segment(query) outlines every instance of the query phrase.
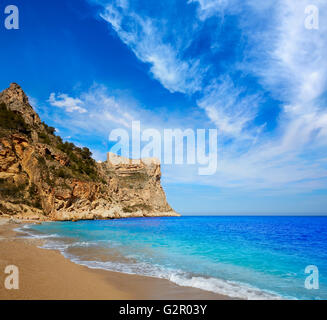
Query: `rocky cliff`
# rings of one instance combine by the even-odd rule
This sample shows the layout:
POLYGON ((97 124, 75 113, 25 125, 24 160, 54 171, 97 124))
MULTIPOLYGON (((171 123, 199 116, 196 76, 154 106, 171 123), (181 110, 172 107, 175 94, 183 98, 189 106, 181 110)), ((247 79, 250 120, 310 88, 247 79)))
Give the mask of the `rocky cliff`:
POLYGON ((178 215, 167 203, 165 194, 160 183, 161 176, 160 163, 154 159, 145 159, 141 161, 131 160, 108 154, 108 160, 102 163, 98 163, 94 161, 88 148, 78 148, 74 144, 62 141, 60 137, 55 134, 55 129, 42 122, 30 104, 27 97, 19 85, 12 83, 9 88, 0 93, 0 215, 11 216, 18 218, 44 220, 64 220, 107 219, 131 217, 158 216, 174 216, 178 215))

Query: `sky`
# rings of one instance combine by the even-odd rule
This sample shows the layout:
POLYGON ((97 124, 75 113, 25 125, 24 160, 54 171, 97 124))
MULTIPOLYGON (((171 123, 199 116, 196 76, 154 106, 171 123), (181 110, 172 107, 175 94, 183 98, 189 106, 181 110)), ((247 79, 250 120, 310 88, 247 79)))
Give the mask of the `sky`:
POLYGON ((20 84, 43 121, 56 128, 57 134, 79 146, 88 146, 97 160, 104 160, 113 143, 108 140, 109 133, 116 128, 130 130, 131 120, 141 121, 142 128, 167 129, 218 129, 218 169, 214 175, 200 176, 196 165, 162 165, 162 183, 171 207, 183 214, 247 214, 266 215, 299 214, 318 215, 327 213, 327 23, 327 2, 323 0, 167 0, 163 1, 145 0, 48 0, 0 0, 0 90, 7 88, 12 81, 20 84), (6 30, 4 8, 12 3, 19 8, 19 30, 6 30), (306 29, 307 5, 315 5, 319 12, 319 29, 306 29))

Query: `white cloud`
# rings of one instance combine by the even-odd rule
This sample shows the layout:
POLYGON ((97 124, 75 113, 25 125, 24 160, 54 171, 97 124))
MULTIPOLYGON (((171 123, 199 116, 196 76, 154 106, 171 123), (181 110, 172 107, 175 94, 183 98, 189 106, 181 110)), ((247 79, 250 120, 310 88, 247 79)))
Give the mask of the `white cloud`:
MULTIPOLYGON (((304 25, 305 14, 304 9, 311 1, 289 1, 277 2, 277 18, 272 17, 274 28, 270 26, 265 30, 252 33, 256 39, 249 39, 258 44, 252 48, 252 61, 258 61, 248 65, 248 71, 255 71, 261 82, 273 96, 285 102, 279 119, 278 126, 273 135, 262 135, 254 146, 248 149, 246 153, 234 152, 235 146, 231 148, 225 146, 220 175, 225 177, 221 180, 227 185, 233 186, 233 181, 238 181, 234 185, 257 188, 284 188, 288 186, 293 190, 310 191, 314 189, 325 188, 327 175, 326 164, 319 160, 327 145, 327 106, 321 103, 320 96, 326 92, 327 63, 325 56, 327 51, 326 30, 322 28, 318 30, 305 30, 304 25)), ((326 15, 326 2, 318 1, 321 19, 326 15)), ((267 13, 271 11, 267 5, 267 13)))
MULTIPOLYGON (((179 92, 189 94, 193 94, 201 89, 202 98, 198 102, 199 106, 205 110, 210 120, 227 135, 239 138, 242 131, 242 138, 248 138, 251 136, 243 130, 256 115, 259 100, 259 96, 254 95, 241 98, 243 91, 235 87, 228 75, 218 81, 214 78, 207 87, 203 87, 203 79, 210 66, 204 66, 201 62, 201 58, 190 60, 180 58, 184 55, 187 46, 179 45, 168 43, 163 40, 167 35, 165 32, 165 27, 154 18, 142 16, 133 11, 126 0, 124 6, 120 5, 106 4, 105 9, 101 16, 105 20, 111 25, 121 39, 136 55, 143 62, 150 63, 153 76, 166 88, 172 92, 179 92)), ((228 2, 224 0, 197 0, 201 10, 207 12, 221 9, 226 6, 228 2)), ((179 39, 179 43, 187 43, 189 46, 190 39, 184 39, 184 34, 178 34, 179 39)), ((193 36, 199 31, 195 28, 193 36)), ((201 13, 201 20, 204 16, 201 13)))
POLYGON ((66 94, 60 94, 56 95, 55 93, 51 93, 48 101, 50 105, 65 109, 66 111, 71 113, 72 112, 76 111, 80 113, 86 113, 87 111, 86 109, 82 107, 83 103, 80 99, 77 99, 73 98, 66 94))
MULTIPOLYGON (((171 177, 174 181, 185 181, 209 184, 221 187, 260 190, 267 188, 286 191, 307 191, 326 187, 326 161, 322 160, 327 141, 327 118, 326 105, 321 104, 321 96, 326 93, 327 65, 326 54, 327 50, 326 35, 326 2, 321 0, 314 1, 320 10, 320 30, 308 30, 304 28, 305 6, 312 3, 308 0, 259 1, 249 0, 241 2, 218 0, 188 0, 189 5, 197 4, 197 16, 192 17, 195 26, 192 33, 178 34, 178 40, 167 41, 177 34, 167 32, 166 24, 159 19, 141 14, 126 0, 115 5, 107 3, 101 16, 110 24, 120 38, 135 54, 140 61, 150 64, 150 72, 163 86, 172 92, 179 92, 191 95, 197 92, 200 97, 197 101, 199 107, 205 111, 210 121, 221 129, 223 135, 234 138, 232 144, 224 145, 220 151, 220 166, 217 175, 203 179, 196 175, 197 170, 189 168, 173 170, 171 177), (246 39, 246 48, 241 60, 230 65, 226 74, 213 75, 205 73, 213 67, 209 64, 204 65, 201 57, 185 58, 186 42, 200 30, 206 19, 236 13, 242 40, 246 39), (254 121, 262 101, 261 94, 248 94, 247 88, 234 83, 230 75, 234 70, 241 71, 257 79, 266 92, 281 103, 282 109, 274 132, 267 132, 259 125, 255 126, 254 121), (245 144, 243 139, 249 139, 252 143, 245 144)), ((116 115, 109 112, 109 119, 114 121, 116 115)), ((109 99, 107 105, 114 106, 115 102, 109 99)), ((219 47, 219 42, 210 45, 219 47)), ((128 121, 128 117, 122 117, 123 121, 128 121)))
POLYGON ((220 78, 219 81, 213 81, 209 86, 205 88, 202 98, 198 101, 198 105, 205 110, 210 120, 220 129, 222 133, 239 139, 249 138, 249 132, 243 132, 248 123, 254 119, 257 113, 258 105, 260 101, 259 95, 248 95, 242 98, 241 95, 246 90, 243 88, 236 87, 230 77, 226 76, 220 78))
POLYGON ((227 9, 228 5, 230 5, 231 1, 229 0, 188 0, 188 3, 197 3, 198 5, 198 14, 201 20, 204 20, 218 14, 220 14, 225 10, 227 9))
MULTIPOLYGON (((285 102, 279 122, 279 128, 281 136, 278 142, 283 147, 283 151, 295 149, 299 152, 303 152, 303 147, 309 144, 311 148, 320 147, 326 137, 326 131, 327 105, 323 104, 319 98, 326 92, 327 84, 327 61, 325 56, 327 51, 326 26, 322 27, 318 30, 308 30, 304 28, 305 13, 305 7, 312 2, 307 0, 295 1, 290 0, 277 2, 278 10, 275 29, 267 31, 270 37, 263 33, 259 39, 260 46, 256 46, 253 51, 255 56, 256 49, 259 53, 260 57, 265 56, 263 60, 265 63, 261 65, 256 64, 252 66, 262 83, 269 91, 273 95, 285 102)), ((326 1, 315 1, 320 11, 320 18, 326 21, 326 1)))
MULTIPOLYGON (((322 23, 319 30, 309 30, 305 28, 304 23, 306 16, 304 12, 307 5, 311 4, 311 0, 301 0, 297 1, 289 0, 276 2, 274 3, 277 8, 276 17, 271 19, 274 21, 274 29, 268 29, 264 32, 254 34, 259 44, 253 48, 253 55, 259 56, 260 59, 257 64, 252 64, 253 69, 260 77, 264 85, 274 94, 289 103, 295 101, 299 101, 304 104, 313 100, 319 96, 326 88, 326 81, 327 77, 326 73, 327 65, 325 54, 327 48, 326 33, 326 27, 322 23)), ((317 0, 315 2, 320 10, 320 19, 325 20, 324 18, 327 6, 325 1, 317 0)))
POLYGON ((199 60, 195 59, 186 60, 181 58, 179 49, 164 40, 166 35, 164 31, 166 26, 151 18, 139 15, 128 6, 127 1, 124 1, 124 5, 120 4, 116 5, 108 4, 105 7, 101 17, 110 24, 120 38, 134 53, 140 61, 150 64, 150 70, 154 78, 161 82, 162 85, 171 92, 193 93, 201 89, 202 75, 206 70, 201 70, 199 60))
POLYGON ((81 94, 80 97, 84 102, 84 104, 91 106, 91 118, 101 118, 101 121, 105 121, 114 123, 129 128, 134 117, 131 114, 132 106, 128 105, 128 103, 122 99, 116 97, 109 94, 106 87, 99 85, 95 85, 87 92, 81 94))
POLYGON ((94 130, 98 132, 105 132, 114 126, 122 126, 126 128, 131 127, 131 123, 135 116, 138 114, 137 109, 128 99, 113 93, 111 94, 105 86, 96 84, 88 90, 79 94, 77 97, 71 97, 67 94, 61 94, 51 93, 49 100, 48 100, 51 105, 66 109, 67 112, 77 111, 78 113, 70 121, 71 125, 81 126, 83 128, 90 130, 94 130), (87 106, 87 110, 82 107, 87 106))
MULTIPOLYGON (((327 107, 320 98, 326 91, 327 65, 326 54, 327 50, 326 27, 320 23, 320 30, 307 30, 304 26, 304 9, 311 1, 269 1, 262 5, 249 0, 247 3, 255 15, 259 14, 266 22, 266 28, 255 29, 248 20, 241 25, 244 36, 249 39, 248 64, 242 64, 244 71, 257 77, 264 88, 274 97, 284 103, 277 123, 277 127, 273 133, 264 132, 256 136, 255 142, 243 148, 243 139, 235 139, 232 145, 224 145, 220 150, 219 171, 215 176, 202 178, 197 176, 195 171, 183 169, 170 174, 171 181, 196 181, 203 184, 210 184, 218 187, 258 191, 267 190, 278 190, 283 193, 306 192, 327 188, 327 168, 325 158, 325 152, 327 145, 327 107)), ((221 82, 212 84, 204 90, 204 95, 198 102, 199 106, 205 109, 209 117, 223 132, 235 137, 251 134, 252 128, 247 126, 256 113, 260 97, 245 96, 245 100, 240 99, 241 88, 235 86, 226 75, 221 82)), ((204 14, 207 9, 210 14, 200 16, 200 19, 208 18, 220 7, 210 7, 211 1, 199 1, 204 14)), ((320 11, 320 21, 326 21, 326 2, 315 1, 320 11)), ((245 17, 249 17, 249 12, 245 17)))

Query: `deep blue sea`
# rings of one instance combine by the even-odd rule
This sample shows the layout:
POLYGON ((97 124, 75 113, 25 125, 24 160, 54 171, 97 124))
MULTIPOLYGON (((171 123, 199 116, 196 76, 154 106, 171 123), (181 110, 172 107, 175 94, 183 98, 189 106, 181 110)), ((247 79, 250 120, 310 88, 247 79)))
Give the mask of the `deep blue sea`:
POLYGON ((257 299, 293 298, 298 299, 327 299, 327 217, 223 217, 219 216, 209 217, 185 217, 178 218, 136 218, 117 220, 69 222, 54 222, 25 226, 24 230, 31 236, 46 239, 45 248, 60 250, 66 257, 77 263, 91 267, 168 279, 181 286, 190 286, 238 298, 257 299), (316 265, 319 271, 319 289, 306 289, 304 284, 307 276, 304 269, 309 265, 316 265))

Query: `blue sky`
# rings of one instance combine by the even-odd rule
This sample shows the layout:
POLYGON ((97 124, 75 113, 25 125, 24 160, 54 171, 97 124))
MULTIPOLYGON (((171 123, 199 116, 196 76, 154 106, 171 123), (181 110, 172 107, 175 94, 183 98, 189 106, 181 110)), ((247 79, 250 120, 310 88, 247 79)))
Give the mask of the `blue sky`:
POLYGON ((17 5, 20 11, 20 30, 6 30, 2 22, 0 29, 2 48, 0 52, 0 90, 7 88, 10 82, 18 82, 30 97, 30 101, 45 122, 55 127, 64 139, 90 148, 97 160, 104 160, 109 147, 108 134, 112 129, 128 127, 131 120, 141 120, 142 128, 219 129, 219 161, 217 174, 210 176, 198 176, 196 166, 163 166, 163 183, 169 202, 178 212, 192 214, 321 214, 327 212, 327 112, 326 107, 327 49, 326 2, 322 0, 285 0, 281 1, 227 0, 185 0, 171 1, 127 0, 111 1, 107 0, 13 1, 2 0, 0 6, 0 21, 4 20, 4 6, 11 4, 17 5), (319 8, 319 30, 309 30, 304 27, 305 9, 311 3, 319 8))

